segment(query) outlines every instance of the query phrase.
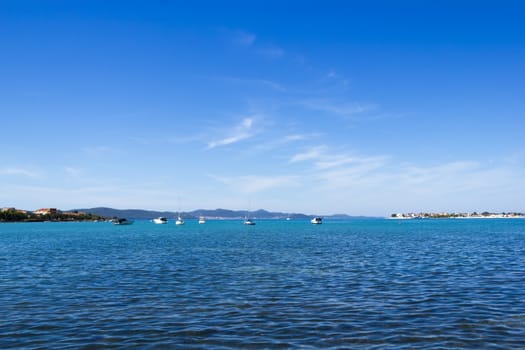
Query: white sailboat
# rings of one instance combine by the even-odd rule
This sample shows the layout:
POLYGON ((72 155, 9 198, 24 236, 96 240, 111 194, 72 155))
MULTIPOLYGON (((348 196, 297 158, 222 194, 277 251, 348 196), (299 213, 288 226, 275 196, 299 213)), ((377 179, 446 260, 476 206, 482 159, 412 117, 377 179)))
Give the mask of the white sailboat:
POLYGON ((177 214, 178 214, 177 220, 175 222, 176 225, 184 225, 185 223, 181 216, 181 204, 180 206, 181 200, 179 196, 178 201, 178 206, 179 210, 177 214))
POLYGON ((175 223, 177 224, 175 225, 184 225, 185 223, 181 216, 179 215, 175 223))
POLYGON ((244 222, 243 220, 244 225, 254 225, 256 224, 254 220, 249 218, 249 216, 251 208, 251 201, 248 207, 248 211, 245 213, 247 214, 244 219, 244 222))
MULTIPOLYGON (((246 225, 254 225, 256 224, 254 220, 249 218, 249 217, 247 214, 244 219, 244 222, 242 222, 246 225)), ((246 213, 249 214, 249 211, 246 213)))
POLYGON ((256 224, 254 220, 253 222, 253 220, 246 217, 245 216, 244 224, 247 225, 254 225, 256 224))

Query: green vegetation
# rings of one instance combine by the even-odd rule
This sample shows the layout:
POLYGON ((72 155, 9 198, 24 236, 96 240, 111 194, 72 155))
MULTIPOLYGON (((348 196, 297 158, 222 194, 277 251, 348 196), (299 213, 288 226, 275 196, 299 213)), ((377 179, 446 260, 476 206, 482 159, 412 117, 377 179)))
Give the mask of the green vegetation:
POLYGON ((104 220, 104 218, 99 215, 89 213, 75 212, 61 212, 54 214, 37 214, 20 210, 14 209, 8 209, 0 211, 0 222, 34 222, 51 221, 56 222, 79 221, 91 221, 104 220))
POLYGON ((10 210, 1 211, 0 214, 0 222, 13 222, 26 221, 29 217, 27 213, 19 212, 21 211, 14 210, 8 209, 10 210))

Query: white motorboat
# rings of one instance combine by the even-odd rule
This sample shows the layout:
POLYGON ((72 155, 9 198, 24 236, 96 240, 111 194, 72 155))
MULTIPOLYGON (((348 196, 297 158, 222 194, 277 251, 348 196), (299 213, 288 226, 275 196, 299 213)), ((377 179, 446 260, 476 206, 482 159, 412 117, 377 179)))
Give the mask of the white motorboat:
POLYGON ((165 217, 160 217, 153 219, 153 222, 156 224, 167 224, 168 222, 167 218, 165 217))
POLYGON ((205 224, 206 222, 206 220, 204 216, 200 216, 198 222, 200 224, 205 224))
POLYGON ((316 217, 312 219, 311 222, 313 224, 322 224, 322 218, 320 217, 316 217))

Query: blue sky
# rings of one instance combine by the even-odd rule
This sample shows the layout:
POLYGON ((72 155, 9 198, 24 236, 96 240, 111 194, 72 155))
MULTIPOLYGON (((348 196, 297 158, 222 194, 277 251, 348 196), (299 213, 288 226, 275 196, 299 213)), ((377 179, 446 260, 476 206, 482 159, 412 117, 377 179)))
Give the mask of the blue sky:
POLYGON ((0 205, 23 208, 56 207, 63 209, 99 206, 169 210, 192 210, 202 208, 258 209, 315 214, 389 215, 394 212, 421 211, 525 211, 525 114, 525 6, 519 1, 190 1, 21 1, 1 1, 0 15, 0 205))

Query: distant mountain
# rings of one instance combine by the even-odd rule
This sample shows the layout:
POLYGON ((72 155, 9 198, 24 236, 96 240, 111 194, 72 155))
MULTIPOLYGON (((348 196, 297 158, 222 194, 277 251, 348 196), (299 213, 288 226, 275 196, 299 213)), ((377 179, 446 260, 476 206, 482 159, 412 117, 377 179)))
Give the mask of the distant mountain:
MULTIPOLYGON (((251 218, 262 219, 283 219, 289 217, 292 219, 309 219, 314 215, 307 215, 299 213, 291 213, 271 212, 261 209, 254 211, 219 209, 213 209, 215 210, 202 209, 186 212, 181 212, 180 215, 186 219, 195 219, 200 216, 204 216, 208 218, 233 219, 243 218, 247 216, 251 218)), ((74 209, 70 210, 80 212, 96 214, 105 217, 125 217, 131 219, 150 219, 161 216, 166 217, 169 219, 176 218, 179 213, 166 211, 156 211, 137 209, 118 209, 103 207, 95 207, 97 208, 74 209)))
POLYGON ((109 218, 118 217, 123 217, 131 219, 152 219, 156 217, 164 216, 169 218, 176 217, 175 213, 164 211, 153 211, 137 209, 118 209, 103 207, 95 207, 97 208, 79 209, 74 209, 70 211, 75 211, 100 215, 100 216, 109 218))

